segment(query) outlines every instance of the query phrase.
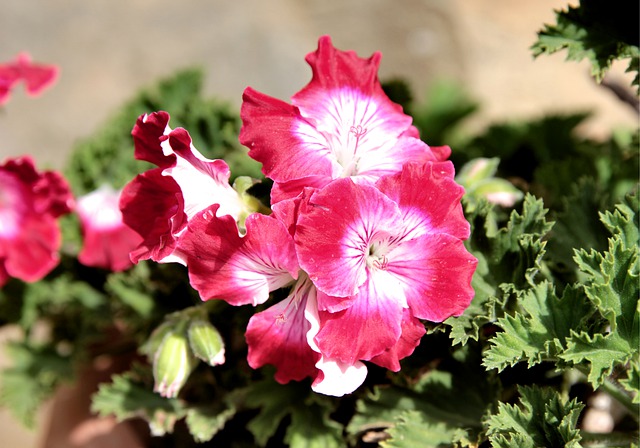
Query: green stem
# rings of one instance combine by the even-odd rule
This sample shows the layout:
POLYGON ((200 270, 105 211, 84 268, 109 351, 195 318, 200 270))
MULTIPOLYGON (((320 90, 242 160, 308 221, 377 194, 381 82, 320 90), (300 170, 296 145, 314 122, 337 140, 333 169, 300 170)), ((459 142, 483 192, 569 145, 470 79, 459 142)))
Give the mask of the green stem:
POLYGON ((637 422, 639 418, 638 414, 639 406, 633 403, 631 397, 626 393, 616 384, 606 377, 602 386, 605 392, 615 399, 625 407, 637 422))
MULTIPOLYGON (((632 402, 632 398, 618 385, 608 378, 605 379, 601 387, 604 391, 621 404, 627 409, 632 417, 638 422, 640 407, 632 402)), ((584 377, 586 379, 588 375, 588 372, 586 368, 582 366, 574 366, 584 377)))

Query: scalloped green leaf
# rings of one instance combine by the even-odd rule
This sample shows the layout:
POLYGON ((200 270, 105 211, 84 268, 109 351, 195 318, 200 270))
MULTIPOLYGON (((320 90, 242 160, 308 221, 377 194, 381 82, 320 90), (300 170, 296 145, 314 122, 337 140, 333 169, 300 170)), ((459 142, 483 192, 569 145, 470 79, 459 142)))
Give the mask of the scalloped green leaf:
POLYGON ((362 439, 369 434, 380 434, 393 428, 398 423, 397 416, 409 410, 419 412, 421 420, 441 435, 448 434, 450 443, 455 440, 466 439, 477 442, 482 429, 482 420, 496 400, 497 386, 492 378, 488 376, 480 364, 479 355, 471 349, 470 344, 457 350, 454 354, 456 360, 449 363, 448 370, 432 370, 424 374, 410 387, 403 387, 398 385, 374 387, 373 391, 356 402, 356 413, 347 426, 347 432, 353 436, 362 439))
POLYGON ((186 417, 185 421, 190 432, 196 442, 201 443, 211 440, 225 425, 227 421, 234 417, 237 411, 235 406, 221 403, 216 403, 215 405, 203 407, 190 407, 186 409, 186 417))
POLYGON ((342 435, 343 426, 336 422, 330 419, 329 415, 332 410, 326 400, 317 396, 311 395, 302 406, 297 406, 291 416, 291 423, 287 429, 285 437, 285 442, 289 444, 290 448, 338 448, 342 447, 344 443, 342 435))
POLYGON ((333 410, 332 405, 328 402, 314 396, 307 382, 293 382, 283 385, 277 383, 270 377, 262 381, 253 383, 244 390, 245 398, 245 405, 249 408, 261 408, 260 412, 248 423, 247 427, 254 436, 257 444, 264 447, 275 433, 284 417, 291 414, 291 423, 286 431, 285 440, 293 447, 329 447, 340 446, 342 427, 336 422, 330 419, 329 415, 333 410))
POLYGON ((630 367, 627 371, 627 378, 621 379, 620 382, 626 390, 630 392, 632 396, 633 403, 640 404, 640 363, 637 357, 630 363, 630 367))
POLYGON ((579 7, 568 6, 567 10, 556 12, 556 25, 546 25, 538 34, 538 39, 532 47, 534 57, 545 53, 550 54, 566 49, 568 60, 579 61, 586 58, 591 64, 591 73, 599 83, 615 59, 631 59, 630 70, 638 71, 638 66, 633 64, 633 60, 639 56, 637 29, 638 7, 637 2, 618 2, 614 6, 595 0, 581 0, 579 7))
POLYGON ((524 199, 521 212, 512 211, 506 225, 498 229, 495 228, 495 216, 493 207, 483 200, 467 208, 467 217, 471 224, 472 233, 470 238, 466 243, 468 248, 478 259, 478 265, 472 281, 476 295, 471 305, 462 316, 448 319, 444 323, 452 328, 451 336, 455 343, 466 344, 469 339, 478 340, 479 330, 483 325, 496 318, 497 311, 497 303, 505 300, 510 296, 510 292, 528 288, 542 267, 542 258, 545 252, 545 243, 542 239, 554 225, 546 220, 547 211, 541 200, 527 194, 524 199))
POLYGON ((148 421, 152 434, 157 436, 172 432, 176 422, 185 416, 185 410, 181 402, 174 398, 165 398, 155 393, 140 380, 138 371, 131 371, 121 374, 112 375, 110 383, 104 383, 100 385, 98 390, 92 397, 91 411, 103 416, 113 415, 119 421, 134 417, 143 417, 148 421))
POLYGON ((498 412, 489 418, 487 433, 492 446, 508 448, 518 447, 530 448, 558 446, 567 447, 580 447, 580 431, 576 428, 577 420, 584 405, 576 400, 565 402, 558 393, 548 388, 530 387, 517 387, 520 394, 520 406, 500 403, 498 407, 498 412))
POLYGON ((69 359, 61 356, 51 347, 47 346, 39 347, 30 346, 28 342, 9 342, 5 347, 8 357, 13 365, 0 371, 0 404, 10 410, 14 416, 26 426, 32 428, 35 422, 36 411, 55 391, 57 386, 63 381, 73 378, 73 365, 69 359))
POLYGON ((523 312, 498 319, 497 325, 502 328, 501 332, 491 339, 491 346, 485 353, 483 364, 488 368, 494 368, 500 371, 519 362, 526 361, 530 367, 544 360, 555 357, 566 348, 568 339, 574 331, 579 331, 587 318, 594 313, 594 309, 579 288, 566 287, 561 299, 557 297, 553 285, 545 281, 522 293, 518 302, 523 312))
POLYGON ((588 363, 590 371, 588 379, 596 387, 600 385, 606 375, 610 374, 615 366, 627 363, 633 356, 637 356, 640 349, 640 291, 639 278, 640 264, 638 252, 637 204, 632 204, 636 197, 629 197, 624 203, 616 207, 616 211, 602 215, 603 220, 614 236, 610 238, 608 250, 602 254, 595 251, 576 251, 575 258, 576 262, 586 278, 584 289, 587 296, 600 313, 608 322, 608 328, 605 333, 595 333, 581 332, 573 334, 569 341, 567 350, 560 355, 562 359, 575 363, 588 363))
POLYGON ((415 410, 406 410, 397 416, 392 427, 387 431, 390 438, 381 442, 380 446, 384 448, 411 448, 419 446, 424 448, 437 447, 444 445, 449 445, 455 437, 457 431, 448 427, 443 422, 435 423, 428 421, 423 414, 415 410))

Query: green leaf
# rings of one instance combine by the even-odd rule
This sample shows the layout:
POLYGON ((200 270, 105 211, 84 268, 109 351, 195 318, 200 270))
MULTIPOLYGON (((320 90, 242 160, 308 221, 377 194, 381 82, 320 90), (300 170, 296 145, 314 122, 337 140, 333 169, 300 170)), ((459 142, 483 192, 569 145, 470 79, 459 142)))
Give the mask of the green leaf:
POLYGON ((496 447, 522 448, 553 447, 579 447, 581 438, 580 431, 575 427, 583 405, 575 400, 564 402, 558 393, 550 389, 526 386, 517 388, 521 396, 520 401, 521 406, 516 406, 503 403, 499 404, 498 413, 489 417, 487 434, 492 445, 496 447))
POLYGON ((220 403, 216 403, 216 405, 204 407, 190 407, 186 409, 186 417, 185 421, 191 434, 196 442, 201 443, 209 441, 225 426, 226 422, 233 418, 237 411, 235 407, 231 404, 224 405, 220 403))
POLYGON ((452 140, 455 140, 455 134, 461 122, 478 110, 479 106, 460 85, 449 80, 442 80, 434 83, 426 93, 426 102, 410 111, 414 119, 414 125, 418 128, 423 139, 431 145, 453 145, 452 140))
POLYGON ((288 428, 285 437, 285 442, 289 444, 290 448, 338 448, 342 447, 344 443, 342 435, 343 427, 338 423, 330 419, 329 415, 332 410, 327 400, 318 396, 311 395, 302 406, 297 406, 291 416, 291 423, 288 428))
POLYGON ((292 420, 285 437, 292 447, 329 447, 340 446, 342 427, 329 418, 329 413, 333 411, 331 404, 312 395, 308 383, 304 382, 293 382, 283 385, 277 383, 270 377, 262 381, 255 382, 245 389, 245 405, 250 408, 261 408, 260 413, 248 423, 247 427, 254 436, 259 446, 264 446, 275 433, 283 418, 290 414, 292 420))
MULTIPOLYGON (((142 381, 140 373, 144 370, 139 369, 111 376, 112 383, 104 383, 100 385, 98 390, 92 397, 91 411, 103 416, 113 415, 119 421, 134 417, 144 417, 149 423, 153 435, 157 436, 172 432, 176 422, 185 416, 186 411, 180 401, 176 399, 165 398, 153 392, 147 381, 142 381)), ((144 376, 149 378, 150 372, 144 371, 144 376)))
POLYGON ((568 339, 574 331, 578 331, 583 328, 586 320, 594 313, 594 309, 585 298, 580 289, 567 286, 561 299, 556 296, 553 285, 545 281, 522 294, 518 301, 523 313, 516 312, 513 316, 509 315, 499 319, 496 324, 503 330, 490 340, 491 346, 485 353, 483 364, 488 368, 494 368, 500 370, 526 360, 530 367, 546 359, 553 359, 566 348, 568 339))
POLYGON ((450 445, 454 436, 445 423, 433 423, 425 419, 424 415, 418 411, 412 410, 407 410, 399 414, 396 418, 392 427, 387 431, 390 438, 381 442, 380 446, 386 448, 411 448, 419 446, 422 447, 438 447, 444 445, 450 445))
POLYGON ((482 428, 482 420, 495 401, 497 392, 497 386, 479 363, 479 356, 468 345, 458 349, 454 355, 456 360, 451 360, 447 370, 431 370, 424 374, 409 386, 377 386, 363 398, 356 401, 356 413, 347 426, 347 432, 353 436, 363 438, 372 433, 386 431, 397 423, 397 417, 408 410, 418 412, 422 421, 428 424, 429 430, 437 431, 442 438, 448 437, 449 442, 463 438, 477 441, 482 428))
MULTIPOLYGON (((591 64, 592 75, 600 82, 615 59, 633 59, 639 56, 637 29, 638 7, 637 2, 618 2, 614 5, 607 4, 596 0, 581 0, 579 8, 570 6, 565 10, 556 13, 556 25, 545 25, 544 29, 538 33, 538 40, 532 47, 534 57, 544 53, 551 54, 563 49, 567 49, 567 59, 577 61, 587 59, 591 64)), ((639 66, 635 65, 633 69, 637 71, 639 66)))
POLYGON ((48 346, 40 347, 31 346, 26 342, 12 342, 5 345, 8 356, 12 362, 12 366, 3 370, 0 374, 0 404, 10 410, 14 416, 26 426, 31 428, 35 423, 34 419, 37 411, 46 399, 50 398, 60 383, 73 377, 73 368, 69 358, 61 356, 48 346))
POLYGON ((620 382, 624 387, 628 391, 632 394, 632 399, 633 403, 640 404, 640 363, 637 358, 632 360, 630 364, 629 369, 627 369, 627 378, 621 379, 620 382))
POLYGON ((602 216, 603 221, 614 235, 609 240, 608 250, 602 254, 595 251, 576 251, 575 258, 576 262, 586 278, 584 289, 587 296, 591 302, 608 322, 608 329, 603 333, 575 332, 570 339, 566 350, 561 356, 564 360, 578 364, 585 362, 590 366, 589 380, 595 387, 599 386, 615 366, 626 364, 632 357, 637 356, 640 349, 640 294, 639 275, 637 211, 636 197, 629 197, 625 203, 617 206, 615 213, 607 213, 602 216))
POLYGON ((123 303, 130 308, 142 318, 149 318, 154 310, 155 303, 148 290, 148 284, 145 290, 139 283, 139 279, 130 273, 122 272, 124 273, 112 273, 108 278, 104 289, 114 295, 123 303))
POLYGON ((596 183, 593 179, 583 178, 574 185, 570 194, 564 198, 562 211, 556 215, 556 223, 551 231, 547 246, 547 257, 553 266, 554 272, 562 276, 567 283, 572 283, 578 280, 577 275, 577 266, 574 260, 574 248, 591 248, 597 251, 605 250, 607 246, 607 232, 599 216, 599 210, 603 210, 604 204, 603 194, 599 190, 596 183))

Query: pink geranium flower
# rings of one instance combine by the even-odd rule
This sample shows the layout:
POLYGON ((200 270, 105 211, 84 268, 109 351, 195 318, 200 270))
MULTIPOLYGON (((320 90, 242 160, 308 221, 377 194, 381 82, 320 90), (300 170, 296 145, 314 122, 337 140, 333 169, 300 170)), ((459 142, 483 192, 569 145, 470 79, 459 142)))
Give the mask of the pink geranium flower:
POLYGON ((469 236, 469 224, 464 218, 460 202, 463 191, 453 180, 453 167, 450 162, 406 165, 400 173, 380 179, 376 186, 360 185, 349 179, 340 179, 315 192, 301 208, 295 231, 295 238, 299 262, 318 290, 317 296, 320 328, 315 340, 322 354, 351 366, 361 360, 368 360, 394 370, 399 370, 399 360, 412 353, 424 331, 418 319, 440 322, 451 316, 458 316, 467 308, 474 294, 470 284, 477 260, 465 250, 462 240, 469 236))
POLYGON ((168 124, 170 115, 165 112, 157 112, 139 117, 132 132, 135 146, 135 158, 156 164, 158 168, 150 170, 138 176, 123 189, 120 204, 125 223, 143 237, 143 242, 131 254, 132 260, 150 259, 161 262, 176 262, 185 263, 183 256, 175 251, 180 236, 186 229, 188 222, 195 216, 213 204, 218 204, 217 216, 230 215, 235 220, 240 220, 250 212, 240 196, 229 183, 230 172, 227 164, 222 160, 210 160, 203 157, 192 144, 190 135, 182 128, 171 129, 168 124))
POLYGON ((121 193, 106 185, 99 189, 79 198, 77 202, 76 211, 80 219, 84 242, 82 249, 78 256, 78 260, 84 265, 106 269, 116 272, 128 269, 132 264, 129 253, 140 244, 141 238, 137 233, 123 223, 122 214, 118 206, 121 193))
POLYGON ((404 163, 444 160, 451 154, 448 147, 431 148, 419 139, 418 130, 411 124, 412 118, 402 112, 402 107, 390 101, 383 91, 377 76, 381 55, 377 53, 367 59, 360 58, 352 51, 341 51, 333 48, 329 36, 320 37, 317 51, 308 55, 306 59, 313 71, 312 81, 293 97, 291 105, 248 88, 244 92, 241 113, 243 124, 239 140, 250 149, 249 155, 263 164, 263 173, 276 182, 272 191, 272 203, 296 196, 305 186, 322 187, 335 178, 350 177, 357 183, 374 182, 382 176, 398 172, 404 163))
POLYGON ((57 220, 60 215, 68 213, 73 205, 73 199, 68 185, 61 175, 53 171, 38 172, 31 158, 23 157, 8 160, 0 166, 0 287, 11 277, 30 282, 40 280, 58 264, 61 235, 57 220))
POLYGON ((15 60, 0 65, 0 105, 5 104, 9 99, 11 91, 20 81, 24 81, 27 94, 34 96, 38 95, 56 81, 59 71, 58 66, 32 63, 30 56, 26 53, 20 53, 15 60))

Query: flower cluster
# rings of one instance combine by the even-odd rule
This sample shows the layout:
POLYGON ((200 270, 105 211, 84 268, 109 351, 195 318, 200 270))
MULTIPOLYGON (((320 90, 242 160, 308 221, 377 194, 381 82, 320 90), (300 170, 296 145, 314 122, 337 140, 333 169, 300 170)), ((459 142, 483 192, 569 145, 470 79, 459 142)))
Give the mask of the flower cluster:
POLYGON ((31 157, 23 157, 8 160, 0 166, 0 286, 4 285, 11 276, 26 281, 38 281, 57 265, 59 258, 58 251, 61 245, 61 233, 56 219, 73 208, 73 198, 67 183, 60 174, 52 171, 38 172, 31 157))
POLYGON ((328 36, 320 39, 317 51, 306 56, 314 74, 310 83, 294 96, 289 104, 248 88, 243 95, 241 143, 248 147, 250 156, 263 164, 263 174, 272 180, 271 213, 261 213, 263 207, 245 193, 247 181, 229 185, 230 170, 224 161, 206 159, 193 145, 186 129, 171 129, 166 111, 140 116, 133 130, 136 158, 154 163, 158 167, 141 174, 125 187, 120 204, 125 223, 139 233, 143 241, 132 253, 132 260, 150 259, 160 262, 180 262, 188 267, 190 282, 204 300, 221 299, 233 305, 259 305, 267 302, 272 291, 286 287, 287 297, 251 317, 246 333, 249 363, 254 369, 270 363, 276 367, 275 379, 281 383, 311 377, 314 391, 337 396, 354 391, 365 379, 367 370, 363 360, 398 372, 401 360, 413 352, 426 332, 421 320, 439 321, 464 313, 474 295, 470 283, 477 261, 462 245, 470 230, 459 203, 464 189, 454 182, 449 147, 430 147, 421 141, 410 117, 385 95, 378 80, 379 52, 367 59, 334 48, 328 36))
POLYGON ((77 258, 83 265, 101 268, 116 272, 129 268, 132 264, 128 253, 140 243, 139 235, 124 225, 118 205, 119 193, 106 186, 75 200, 67 182, 60 173, 53 171, 38 171, 31 157, 21 157, 6 160, 0 167, 0 288, 12 277, 28 282, 39 281, 59 263, 59 253, 62 241, 58 218, 73 211, 79 216, 83 237, 83 246, 77 258))

